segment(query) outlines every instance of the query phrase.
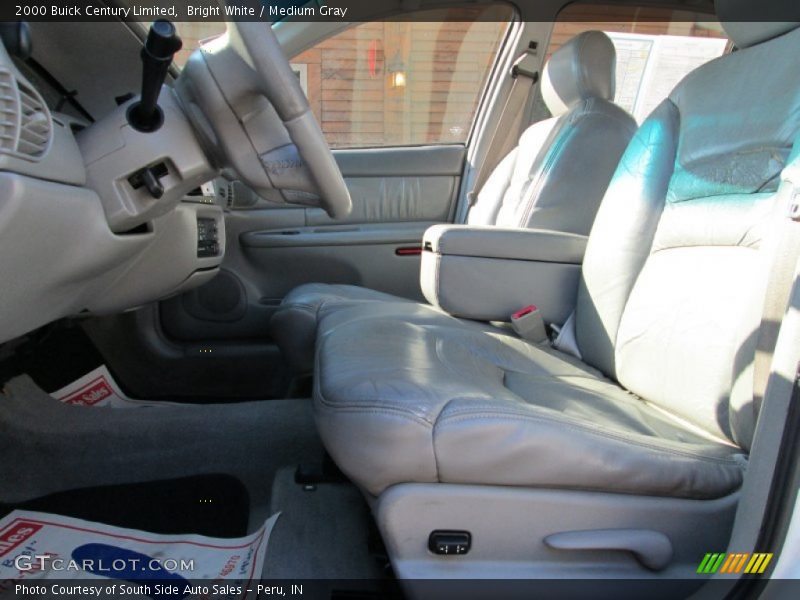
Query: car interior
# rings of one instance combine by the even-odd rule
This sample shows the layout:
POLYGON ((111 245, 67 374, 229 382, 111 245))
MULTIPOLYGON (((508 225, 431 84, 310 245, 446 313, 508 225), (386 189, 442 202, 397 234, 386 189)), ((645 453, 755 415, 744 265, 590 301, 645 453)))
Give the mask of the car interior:
MULTIPOLYGON (((713 578, 697 569, 706 552, 775 552, 767 575, 784 575, 792 565, 780 558, 797 492, 798 370, 800 363, 800 218, 800 19, 786 20, 788 2, 734 0, 437 2, 379 0, 357 21, 306 20, 198 22, 140 21, 2 23, 0 59, 0 517, 22 508, 158 533, 236 538, 253 532, 278 511, 261 578, 336 580, 328 597, 424 597, 435 580, 640 580, 667 597, 690 597, 713 578), (102 366, 135 408, 101 406, 97 394, 59 400, 57 391, 102 366)), ((739 576, 723 578, 721 592, 753 590, 739 576)), ((480 597, 489 589, 475 584, 460 595, 480 597)))

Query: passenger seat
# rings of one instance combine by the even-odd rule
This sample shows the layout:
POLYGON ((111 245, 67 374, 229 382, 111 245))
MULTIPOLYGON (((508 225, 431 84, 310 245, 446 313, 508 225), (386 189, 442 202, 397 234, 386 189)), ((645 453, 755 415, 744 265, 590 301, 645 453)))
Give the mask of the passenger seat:
MULTIPOLYGON (((491 225, 507 228, 536 228, 588 235, 600 202, 623 152, 636 131, 636 122, 626 111, 613 103, 615 92, 616 56, 613 41, 602 31, 587 31, 573 38, 554 53, 544 69, 541 87, 543 98, 552 116, 529 127, 521 136, 518 144, 497 166, 480 191, 467 219, 469 225, 491 225)), ((292 370, 299 375, 312 371, 317 324, 322 312, 363 302, 411 302, 405 299, 358 286, 312 283, 297 287, 285 297, 270 323, 271 333, 292 370)))
MULTIPOLYGON (((796 312, 772 277, 784 260, 793 275, 796 257, 784 255, 783 236, 793 235, 800 163, 800 74, 796 60, 800 46, 800 22, 740 23, 747 4, 738 0, 717 0, 719 15, 738 50, 706 64, 689 74, 651 114, 629 145, 599 209, 575 289, 563 292, 563 305, 577 295, 575 334, 581 359, 470 321, 425 314, 388 316, 376 310, 378 303, 326 315, 320 326, 314 392, 315 419, 324 445, 341 470, 367 493, 398 579, 449 577, 585 577, 587 573, 622 578, 657 577, 690 580, 708 548, 726 548, 750 455, 773 431, 757 424, 762 406, 756 357, 765 332, 777 330, 781 318, 761 317, 765 306, 775 303, 779 314, 796 312), (474 545, 460 556, 436 556, 434 543, 455 530, 474 545)), ((526 280, 522 275, 511 280, 498 268, 491 284, 509 294, 526 280)), ((792 369, 784 368, 772 378, 791 384, 792 369)), ((476 281, 467 261, 459 277, 476 281)))

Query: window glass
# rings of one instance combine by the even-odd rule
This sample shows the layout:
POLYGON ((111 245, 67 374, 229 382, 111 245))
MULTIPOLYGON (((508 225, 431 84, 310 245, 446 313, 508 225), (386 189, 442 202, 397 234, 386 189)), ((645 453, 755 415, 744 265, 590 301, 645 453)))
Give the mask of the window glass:
POLYGON ((335 148, 391 146, 466 142, 480 97, 512 14, 507 4, 477 8, 421 11, 414 20, 363 23, 352 27, 320 43, 292 59, 293 66, 302 73, 311 105, 331 146, 335 148))
MULTIPOLYGON (((482 92, 513 13, 508 4, 419 11, 410 20, 361 23, 319 43, 290 60, 331 147, 335 148, 464 143, 467 139, 482 92)), ((184 65, 191 52, 203 42, 224 32, 225 22, 186 22, 177 24, 185 45, 174 60, 178 66, 184 65)))
MULTIPOLYGON (((226 29, 226 22, 181 22, 175 24, 182 39, 183 43, 182 49, 175 55, 174 62, 179 68, 183 67, 192 52, 202 44, 224 33, 226 29)), ((306 64, 296 64, 292 63, 291 65, 297 75, 303 90, 308 95, 308 72, 306 64)))
POLYGON ((709 15, 666 9, 611 5, 571 4, 561 12, 552 32, 548 56, 572 37, 583 31, 599 29, 606 32, 614 43, 617 53, 616 95, 615 102, 630 112, 641 123, 689 72, 729 50, 730 45, 720 25, 709 15))
POLYGON ((226 23, 219 21, 199 21, 195 22, 179 22, 175 23, 176 28, 183 42, 182 49, 174 56, 174 62, 178 67, 182 67, 186 62, 193 51, 199 47, 202 43, 223 34, 226 30, 226 23))

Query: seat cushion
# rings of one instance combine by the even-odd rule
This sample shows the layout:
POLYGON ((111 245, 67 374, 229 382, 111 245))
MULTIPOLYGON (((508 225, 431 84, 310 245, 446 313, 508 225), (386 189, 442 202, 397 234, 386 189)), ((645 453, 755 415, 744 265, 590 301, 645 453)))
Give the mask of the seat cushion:
POLYGON ((294 372, 298 375, 312 371, 317 324, 318 320, 325 311, 334 307, 344 307, 354 303, 369 302, 412 303, 410 300, 358 286, 337 284, 309 283, 294 288, 285 296, 270 322, 271 335, 281 349, 284 357, 294 372))
POLYGON ((337 311, 321 322, 316 356, 315 411, 318 427, 328 451, 350 477, 375 496, 391 485, 404 482, 437 482, 594 490, 690 498, 717 498, 736 490, 741 484, 745 460, 740 450, 674 418, 627 392, 595 370, 560 352, 526 343, 504 330, 451 317, 413 303, 402 306, 366 306, 337 311))

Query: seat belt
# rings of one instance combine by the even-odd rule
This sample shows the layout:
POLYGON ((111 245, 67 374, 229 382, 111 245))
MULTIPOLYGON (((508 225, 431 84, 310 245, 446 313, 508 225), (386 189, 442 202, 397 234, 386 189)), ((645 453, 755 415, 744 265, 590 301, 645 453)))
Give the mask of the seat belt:
POLYGON ((500 162, 511 150, 518 141, 518 136, 524 107, 533 86, 539 79, 539 72, 525 65, 526 62, 533 62, 535 56, 534 52, 535 48, 531 47, 515 61, 511 68, 510 75, 513 79, 512 87, 497 123, 484 158, 477 169, 472 189, 467 193, 468 207, 474 206, 478 194, 491 174, 500 162))
POLYGON ((789 167, 794 172, 784 182, 788 191, 788 202, 783 204, 789 209, 782 215, 778 242, 774 247, 773 259, 766 291, 754 362, 753 389, 753 408, 757 417, 767 388, 773 357, 781 323, 786 311, 794 281, 795 270, 800 256, 800 186, 796 180, 800 177, 800 160, 796 159, 795 164, 789 167))

